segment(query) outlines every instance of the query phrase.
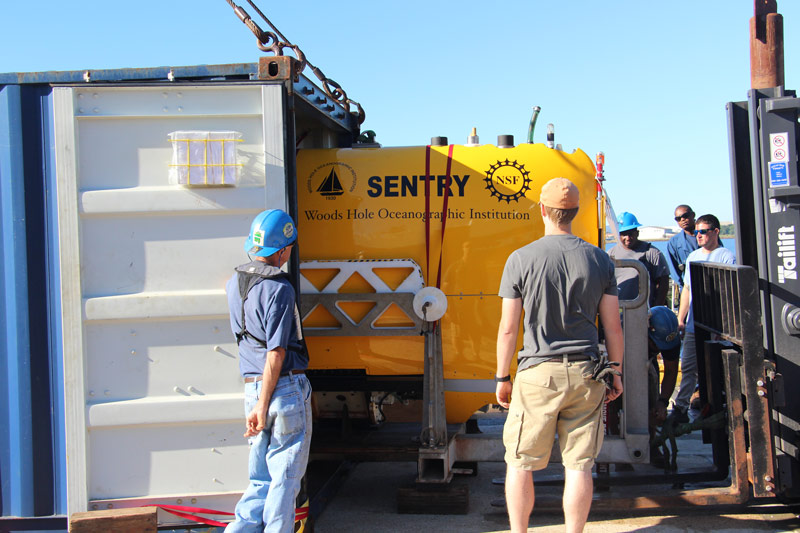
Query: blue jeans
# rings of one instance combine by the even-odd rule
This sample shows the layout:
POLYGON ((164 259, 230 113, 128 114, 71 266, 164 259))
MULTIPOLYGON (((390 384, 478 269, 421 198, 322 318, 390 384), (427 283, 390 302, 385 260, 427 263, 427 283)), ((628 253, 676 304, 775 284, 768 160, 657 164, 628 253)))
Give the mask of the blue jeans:
POLYGON ((683 411, 687 411, 690 405, 690 401, 691 397, 694 392, 698 382, 698 370, 696 349, 695 334, 692 332, 686 332, 684 336, 681 355, 681 380, 679 390, 675 400, 675 406, 683 411))
MULTIPOLYGON (((290 533, 294 531, 295 503, 307 465, 312 429, 312 416, 310 404, 311 388, 305 374, 280 376, 270 401, 266 428, 258 435, 250 438, 249 471, 250 482, 236 506, 235 519, 225 529, 225 533, 258 532, 290 533)), ((245 414, 249 414, 257 402, 263 382, 245 383, 245 414)))

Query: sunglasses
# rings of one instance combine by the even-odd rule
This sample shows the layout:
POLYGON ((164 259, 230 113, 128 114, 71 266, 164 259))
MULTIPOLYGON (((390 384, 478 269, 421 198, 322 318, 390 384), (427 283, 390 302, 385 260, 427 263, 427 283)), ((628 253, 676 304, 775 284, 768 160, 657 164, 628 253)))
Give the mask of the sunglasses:
POLYGON ((705 235, 710 232, 714 232, 715 228, 709 228, 707 229, 697 229, 693 232, 695 236, 700 235, 705 235))
POLYGON ((674 217, 675 222, 679 222, 683 219, 686 219, 691 218, 694 214, 693 212, 689 211, 688 211, 678 216, 674 217))

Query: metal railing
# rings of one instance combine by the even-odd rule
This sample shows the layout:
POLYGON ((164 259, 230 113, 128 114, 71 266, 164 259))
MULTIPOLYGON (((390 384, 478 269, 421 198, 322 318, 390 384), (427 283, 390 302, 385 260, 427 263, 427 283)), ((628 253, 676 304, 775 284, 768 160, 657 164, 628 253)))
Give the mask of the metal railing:
MULTIPOLYGON (((747 459, 754 497, 772 496, 775 490, 773 449, 770 427, 770 411, 767 387, 767 371, 771 363, 765 359, 764 338, 757 272, 749 266, 705 262, 690 264, 692 302, 697 346, 701 393, 715 411, 723 411, 722 401, 729 403, 738 400, 729 394, 730 385, 741 380, 741 392, 747 412, 746 427, 748 438, 747 459), (731 343, 734 350, 722 350, 722 355, 734 353, 732 368, 724 367, 719 356, 720 350, 713 347, 720 339, 731 343)), ((729 419, 728 424, 731 433, 742 421, 729 419)))

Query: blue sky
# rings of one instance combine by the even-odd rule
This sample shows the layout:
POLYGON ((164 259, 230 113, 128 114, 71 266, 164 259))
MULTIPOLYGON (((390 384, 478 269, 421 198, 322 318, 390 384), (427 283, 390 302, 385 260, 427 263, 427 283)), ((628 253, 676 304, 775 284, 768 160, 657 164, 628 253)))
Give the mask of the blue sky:
MULTIPOLYGON (((725 103, 745 99, 749 88, 749 20, 753 12, 753 0, 673 0, 666 2, 576 0, 483 2, 361 1, 323 2, 257 2, 264 12, 311 60, 366 108, 365 129, 375 129, 383 146, 425 145, 433 135, 445 135, 454 143, 465 143, 471 127, 476 127, 483 143, 495 143, 497 134, 514 134, 517 143, 525 141, 532 105, 542 106, 534 141, 544 142, 546 123, 554 122, 556 139, 567 151, 579 147, 593 158, 597 151, 605 151, 607 187, 616 212, 632 211, 644 225, 671 225, 674 206, 687 202, 699 213, 714 212, 723 222, 732 220, 725 103)), ((8 2, 1 8, 4 29, 0 34, 0 73, 255 62, 261 55, 250 32, 235 16, 225 0, 139 0, 134 2, 50 1, 8 2)), ((786 87, 800 89, 796 68, 800 46, 800 1, 777 0, 784 19, 786 87)), ((236 0, 257 20, 256 14, 244 0, 236 0)))

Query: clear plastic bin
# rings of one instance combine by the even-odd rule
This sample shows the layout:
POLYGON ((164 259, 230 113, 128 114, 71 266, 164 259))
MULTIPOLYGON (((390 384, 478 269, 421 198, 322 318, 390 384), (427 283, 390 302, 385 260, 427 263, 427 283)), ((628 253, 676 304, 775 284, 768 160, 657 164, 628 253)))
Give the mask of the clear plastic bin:
POLYGON ((172 161, 170 165, 169 180, 170 184, 177 184, 195 186, 234 186, 238 184, 242 165, 238 163, 237 150, 237 144, 243 141, 241 132, 232 131, 175 131, 167 135, 173 147, 172 161))

